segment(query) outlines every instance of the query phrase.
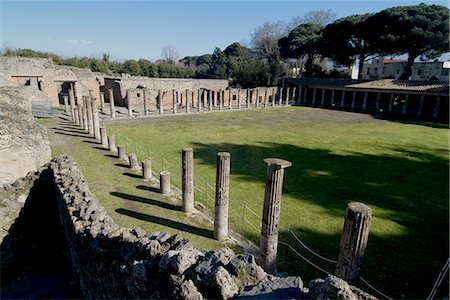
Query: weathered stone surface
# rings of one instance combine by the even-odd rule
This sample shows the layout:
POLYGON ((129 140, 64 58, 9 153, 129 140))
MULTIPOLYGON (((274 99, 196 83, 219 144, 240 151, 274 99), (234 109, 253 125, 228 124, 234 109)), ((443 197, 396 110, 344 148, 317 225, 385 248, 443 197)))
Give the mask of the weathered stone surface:
POLYGON ((6 184, 10 184, 20 177, 24 177, 29 171, 36 170, 50 160, 51 156, 51 152, 46 130, 43 126, 36 124, 31 113, 30 101, 36 98, 42 97, 41 101, 47 99, 45 94, 35 88, 29 87, 0 87, 0 186, 6 184))
MULTIPOLYGON (((300 277, 288 277, 284 278, 275 278, 271 280, 262 281, 255 286, 248 290, 240 293, 238 299, 297 299, 301 298, 301 292, 303 288, 303 284, 300 277)), ((321 298, 324 299, 335 299, 333 298, 321 298)))
POLYGON ((166 270, 173 274, 182 274, 186 270, 196 263, 199 257, 203 255, 203 253, 195 248, 183 250, 180 251, 170 250, 163 255, 161 260, 159 266, 162 270, 166 270))
POLYGON ((313 299, 328 299, 351 300, 355 300, 360 299, 352 290, 349 284, 343 280, 333 275, 329 275, 324 279, 320 279, 312 280, 309 284, 309 292, 307 295, 308 298, 313 299))
POLYGON ((267 280, 267 275, 265 271, 257 264, 255 259, 253 255, 237 255, 232 259, 227 267, 231 274, 236 277, 236 282, 239 287, 250 285, 254 285, 261 281, 267 280))

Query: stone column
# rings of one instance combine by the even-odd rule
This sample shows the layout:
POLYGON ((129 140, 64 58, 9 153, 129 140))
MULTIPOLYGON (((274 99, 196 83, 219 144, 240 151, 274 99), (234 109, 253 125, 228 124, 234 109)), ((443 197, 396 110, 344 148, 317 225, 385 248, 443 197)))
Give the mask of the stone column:
POLYGON ((230 172, 230 153, 226 152, 218 152, 217 155, 216 182, 215 203, 214 228, 214 238, 220 241, 226 240, 228 236, 228 212, 229 194, 230 172))
POLYGON ((351 108, 352 110, 355 109, 356 101, 356 91, 353 91, 352 95, 352 99, 351 108))
POLYGON ((437 119, 439 114, 439 110, 440 104, 441 96, 437 96, 435 104, 435 107, 433 113, 433 118, 437 119))
POLYGON ((363 111, 366 111, 367 107, 368 92, 366 91, 364 95, 363 107, 363 111))
POLYGON ((393 112, 392 111, 394 97, 394 93, 391 93, 389 104, 388 109, 389 113, 393 112))
POLYGON ((186 102, 185 100, 186 106, 186 112, 189 113, 190 113, 191 103, 189 99, 189 93, 187 89, 186 92, 186 102))
POLYGON ((378 92, 377 95, 376 106, 376 110, 379 111, 380 103, 381 96, 381 92, 378 92))
POLYGON ((68 100, 68 96, 64 95, 63 98, 65 109, 66 114, 69 115, 70 111, 68 100))
POLYGON ((108 143, 107 132, 105 127, 100 127, 100 135, 101 139, 102 147, 106 149, 108 148, 108 143))
POLYGON ((268 103, 267 95, 268 97, 267 93, 268 95, 267 90, 267 88, 265 88, 264 99, 264 108, 267 108, 267 103, 268 105, 267 101, 268 103))
POLYGON ((260 247, 260 251, 263 268, 270 273, 275 271, 277 253, 278 239, 278 232, 280 219, 281 199, 284 175, 284 169, 291 166, 291 162, 275 158, 267 158, 263 160, 268 164, 267 173, 267 179, 265 188, 264 203, 261 232, 260 247))
POLYGON ((324 87, 322 90, 321 107, 322 106, 323 108, 325 101, 325 93, 326 91, 324 87))
POLYGON ((280 92, 279 102, 279 106, 282 106, 283 97, 283 93, 284 89, 282 87, 278 90, 280 91, 279 94, 280 92))
POLYGON ((100 109, 103 114, 105 111, 105 107, 104 109, 105 104, 104 99, 104 94, 105 93, 101 92, 99 94, 100 99, 99 97, 100 101, 100 109))
POLYGON ((305 87, 304 92, 303 99, 303 103, 306 104, 307 98, 308 87, 305 87))
POLYGON ((419 117, 422 116, 424 101, 424 95, 421 95, 420 97, 420 101, 418 110, 417 114, 419 117))
POLYGON ((114 96, 113 89, 109 89, 109 93, 110 109, 110 114, 111 118, 115 118, 116 117, 116 113, 114 100, 114 96))
POLYGON ((330 103, 332 107, 334 107, 335 93, 335 89, 333 89, 332 92, 331 99, 331 103, 330 103))
POLYGON ((369 234, 369 229, 372 212, 369 207, 362 203, 353 202, 348 204, 345 216, 345 221, 340 243, 340 250, 335 274, 350 284, 354 285, 358 280, 367 243, 369 234))
POLYGON ((233 106, 231 89, 227 90, 229 91, 229 102, 228 104, 229 110, 232 110, 233 107, 231 106, 233 106))
POLYGON ((222 92, 220 89, 217 93, 217 99, 219 106, 219 110, 222 111, 223 109, 223 105, 222 92))
POLYGON ((259 108, 259 89, 256 89, 256 100, 255 107, 258 108, 259 108))
POLYGON ((276 95, 275 90, 276 89, 272 88, 272 104, 271 105, 272 107, 275 106, 275 99, 276 95))
POLYGON ((298 92, 298 96, 296 102, 299 105, 301 105, 302 101, 301 102, 302 98, 302 86, 299 85, 298 92))
POLYGON ((240 94, 240 89, 238 89, 237 92, 237 105, 238 109, 241 109, 240 94))
POLYGON ((314 86, 313 91, 312 107, 313 106, 315 106, 316 100, 316 91, 317 93, 316 89, 317 90, 314 86))
POLYGON ((160 172, 160 191, 162 194, 163 195, 169 195, 171 194, 170 179, 170 173, 167 171, 162 171, 164 172, 160 172))
POLYGON ((82 101, 78 101, 77 105, 78 109, 77 110, 78 114, 79 124, 82 129, 84 129, 83 116, 83 108, 82 101))
POLYGON ((94 97, 90 102, 91 106, 93 123, 93 130, 94 136, 99 142, 100 140, 100 127, 98 111, 97 105, 94 97))
POLYGON ((78 125, 80 124, 79 118, 79 114, 78 107, 76 104, 74 107, 74 114, 75 120, 75 124, 78 125))
POLYGON ((296 87, 293 87, 292 93, 291 102, 293 102, 293 104, 296 104, 296 97, 295 99, 296 91, 296 87))
POLYGON ((191 148, 183 148, 182 151, 182 210, 185 212, 192 212, 194 208, 194 170, 193 149, 191 148))
POLYGON ((70 112, 71 110, 70 115, 73 121, 75 119, 74 112, 75 100, 74 93, 73 89, 70 89, 69 92, 69 98, 70 112))
POLYGON ((212 100, 213 102, 212 96, 212 92, 211 89, 208 93, 209 103, 209 111, 212 111, 213 109, 213 104, 212 100))
POLYGON ((82 102, 82 113, 83 125, 82 129, 85 131, 88 131, 88 127, 87 110, 87 105, 85 101, 85 97, 83 95, 82 102))
POLYGON ((137 170, 139 169, 139 165, 138 161, 137 156, 135 153, 131 153, 129 156, 129 166, 131 170, 137 170))
POLYGON ((407 111, 407 108, 409 100, 409 95, 408 93, 405 97, 405 101, 403 107, 402 114, 405 115, 406 115, 407 111))
POLYGON ((117 145, 118 158, 121 160, 125 161, 126 162, 128 161, 128 157, 126 153, 126 150, 125 145, 117 145))
POLYGON ((289 105, 290 97, 290 89, 288 86, 286 89, 286 93, 285 106, 288 106, 289 105))
POLYGON ((345 90, 342 90, 341 101, 341 108, 345 107, 344 106, 345 96, 345 90))
POLYGON ((162 95, 161 90, 158 90, 158 94, 159 106, 159 113, 161 116, 164 112, 163 107, 163 93, 162 95))
POLYGON ((115 137, 113 136, 108 136, 108 142, 109 150, 114 153, 117 153, 117 149, 115 143, 115 137))
POLYGON ((126 90, 127 106, 128 112, 128 116, 131 117, 133 116, 132 111, 131 97, 131 93, 129 89, 126 90))
POLYGON ((85 102, 87 110, 87 116, 88 126, 88 130, 89 134, 93 135, 94 133, 93 118, 91 101, 89 96, 88 96, 86 97, 85 98, 85 102))
POLYGON ((146 160, 142 161, 142 175, 144 180, 148 180, 153 178, 152 171, 151 160, 146 160))
POLYGON ((251 94, 251 90, 249 89, 247 89, 247 109, 251 108, 250 107, 251 97, 252 96, 251 94))
POLYGON ((176 114, 177 112, 177 99, 175 90, 172 90, 173 100, 173 114, 176 114))
POLYGON ((195 91, 193 91, 189 94, 191 94, 191 98, 192 106, 193 108, 197 108, 197 112, 198 110, 198 100, 196 103, 195 98, 195 91))
POLYGON ((143 101, 144 115, 148 115, 148 109, 147 100, 146 93, 146 89, 143 89, 143 101))
POLYGON ((197 95, 197 109, 200 114, 202 112, 202 108, 201 95, 200 90, 198 90, 197 95))

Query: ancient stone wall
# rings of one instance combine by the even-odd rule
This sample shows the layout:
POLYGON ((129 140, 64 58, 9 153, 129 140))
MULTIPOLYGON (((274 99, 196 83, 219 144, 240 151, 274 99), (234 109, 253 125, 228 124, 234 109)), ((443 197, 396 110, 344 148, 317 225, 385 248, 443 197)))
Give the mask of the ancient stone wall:
POLYGON ((14 182, 18 178, 25 176, 29 171, 34 170, 48 162, 51 157, 51 152, 46 129, 43 126, 36 124, 32 115, 30 102, 37 100, 47 100, 45 93, 37 91, 34 87, 0 87, 0 185, 14 182))

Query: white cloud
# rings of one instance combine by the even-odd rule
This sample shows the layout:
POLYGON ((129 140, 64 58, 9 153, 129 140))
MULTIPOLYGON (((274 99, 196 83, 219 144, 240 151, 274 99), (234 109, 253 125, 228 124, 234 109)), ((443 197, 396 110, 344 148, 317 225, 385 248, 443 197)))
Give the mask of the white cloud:
POLYGON ((65 43, 67 43, 73 45, 81 44, 86 45, 92 44, 93 42, 88 40, 80 39, 82 40, 72 39, 68 39, 70 40, 66 40, 65 43))

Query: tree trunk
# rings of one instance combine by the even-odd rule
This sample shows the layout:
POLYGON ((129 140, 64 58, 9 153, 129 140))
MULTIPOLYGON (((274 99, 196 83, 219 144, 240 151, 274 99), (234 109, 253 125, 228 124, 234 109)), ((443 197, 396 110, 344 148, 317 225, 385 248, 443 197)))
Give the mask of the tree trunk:
POLYGON ((359 55, 359 59, 358 72, 358 79, 362 79, 363 72, 363 68, 365 57, 365 55, 362 51, 359 55))
POLYGON ((409 52, 408 55, 407 65, 405 71, 404 76, 401 76, 401 77, 406 79, 409 80, 412 74, 412 69, 414 62, 415 58, 418 56, 417 54, 413 52, 409 52))

